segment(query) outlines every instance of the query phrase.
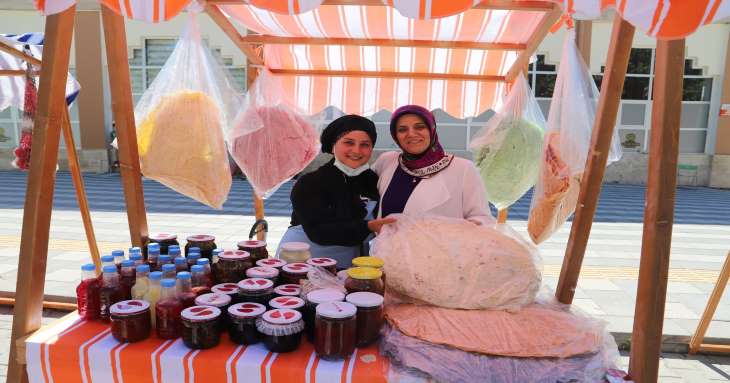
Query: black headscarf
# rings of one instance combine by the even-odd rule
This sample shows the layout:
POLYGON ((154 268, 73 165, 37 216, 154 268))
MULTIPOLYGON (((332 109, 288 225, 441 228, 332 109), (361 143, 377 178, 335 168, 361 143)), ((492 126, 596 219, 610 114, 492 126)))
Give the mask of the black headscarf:
POLYGON ((372 121, 364 117, 357 115, 345 115, 331 122, 322 132, 320 140, 322 147, 322 152, 332 154, 334 145, 339 138, 351 131, 363 131, 369 136, 374 146, 377 138, 376 127, 372 121))

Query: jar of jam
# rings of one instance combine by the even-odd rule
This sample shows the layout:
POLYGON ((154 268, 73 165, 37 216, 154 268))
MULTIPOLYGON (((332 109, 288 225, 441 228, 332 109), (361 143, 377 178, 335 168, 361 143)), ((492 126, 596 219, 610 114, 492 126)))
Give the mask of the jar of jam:
POLYGON ((183 308, 182 302, 177 298, 176 289, 176 281, 173 279, 162 279, 161 283, 162 289, 160 299, 157 301, 155 309, 156 319, 156 328, 157 336, 162 339, 174 339, 180 337, 182 331, 181 312, 183 308))
POLYGON ((381 271, 382 275, 381 280, 382 278, 384 285, 386 278, 385 279, 384 263, 383 259, 377 257, 371 256, 364 256, 360 257, 357 257, 352 260, 352 267, 369 267, 377 269, 381 271))
POLYGON ((324 288, 311 291, 306 296, 304 309, 302 309, 303 319, 305 323, 307 337, 312 343, 314 340, 314 331, 316 308, 318 304, 329 302, 342 302, 345 298, 345 294, 337 289, 331 288, 324 288))
POLYGON ((300 285, 296 284, 286 284, 277 286, 274 290, 274 294, 278 296, 292 296, 296 297, 300 296, 302 290, 300 285))
POLYGON ((252 259, 254 263, 260 260, 268 258, 269 256, 266 246, 267 245, 265 241, 257 240, 245 240, 237 243, 238 249, 250 253, 252 259))
POLYGON ((223 294, 227 295, 231 297, 231 303, 238 303, 238 291, 239 289, 237 283, 221 283, 211 287, 211 292, 214 293, 223 294))
POLYGON ((307 279, 307 273, 311 270, 311 266, 310 266, 305 263, 290 263, 282 266, 282 271, 280 275, 280 282, 283 284, 299 284, 301 279, 307 279))
POLYGON ((269 302, 269 306, 273 309, 279 309, 283 308, 295 310, 302 312, 305 304, 304 300, 298 297, 288 296, 282 296, 271 299, 269 302))
POLYGON ((250 278, 262 278, 271 280, 276 286, 276 282, 277 284, 279 274, 279 270, 271 267, 259 266, 254 267, 250 268, 246 271, 246 276, 250 278))
POLYGON ((155 243, 159 244, 160 254, 168 254, 168 247, 171 245, 179 245, 179 242, 177 240, 177 235, 169 233, 157 233, 149 236, 149 240, 148 244, 151 243, 155 243))
POLYGON ((233 251, 229 250, 223 252, 218 255, 218 261, 213 266, 213 270, 215 278, 218 283, 236 283, 245 278, 245 273, 248 268, 252 267, 252 263, 250 259, 250 254, 244 251, 237 250, 233 251))
POLYGON ((189 247, 198 247, 200 250, 201 256, 208 259, 212 259, 212 250, 218 247, 215 243, 215 237, 212 235, 202 234, 193 235, 186 238, 187 242, 185 246, 185 253, 187 257, 189 247))
POLYGON ((103 266, 102 283, 99 292, 99 317, 103 320, 108 321, 110 318, 110 309, 113 304, 118 302, 124 300, 124 293, 122 290, 119 279, 119 275, 117 272, 116 266, 112 265, 103 266))
POLYGON ((376 342, 379 338, 381 329, 384 323, 383 306, 384 299, 383 296, 369 292, 356 292, 346 296, 346 301, 356 306, 357 310, 356 318, 357 322, 357 336, 356 347, 366 347, 376 342))
POLYGON ((274 268, 280 271, 283 266, 287 264, 287 262, 281 259, 275 258, 268 258, 264 259, 261 259, 255 262, 257 266, 270 267, 274 268))
POLYGON ((192 291, 199 295, 211 292, 212 282, 209 277, 205 272, 204 266, 200 265, 195 265, 191 267, 191 279, 192 291))
POLYGON ((356 267, 348 269, 348 277, 345 282, 345 287, 348 293, 361 292, 361 291, 372 292, 382 295, 384 295, 384 285, 382 279, 382 272, 377 269, 366 267, 356 267))
POLYGON ((304 242, 286 242, 288 243, 281 244, 281 248, 278 257, 288 263, 292 263, 305 262, 311 257, 310 250, 310 245, 304 242))
POLYGON ((231 341, 238 344, 248 345, 257 343, 261 340, 261 335, 258 331, 256 325, 257 319, 266 312, 266 307, 261 304, 249 302, 245 302, 232 305, 228 308, 228 314, 231 325, 229 328, 229 336, 231 341))
POLYGON ((238 282, 238 302, 250 302, 259 303, 266 306, 273 297, 273 293, 274 285, 272 281, 268 279, 258 278, 248 278, 238 282))
POLYGON ((181 314, 183 327, 182 332, 183 343, 188 347, 194 349, 207 349, 218 345, 220 338, 220 321, 221 311, 219 308, 211 306, 194 306, 184 309, 181 314))
POLYGON ((328 360, 333 360, 344 359, 352 355, 355 349, 357 324, 356 319, 357 308, 352 304, 347 302, 327 302, 319 304, 316 308, 315 333, 314 347, 316 352, 321 359, 328 360))
POLYGON ((82 267, 82 280, 76 289, 78 313, 81 318, 88 320, 98 319, 100 315, 100 290, 103 282, 97 277, 94 264, 84 264, 82 267))
POLYGON ((302 314, 298 311, 287 309, 275 309, 266 312, 257 319, 257 329, 262 335, 264 344, 269 351, 279 353, 290 352, 297 349, 301 341, 302 332, 304 329, 304 324, 302 320, 302 314))
POLYGON ((337 273, 337 261, 331 258, 321 257, 311 258, 305 262, 312 267, 317 266, 324 268, 334 275, 337 273))
POLYGON ((219 327, 223 330, 228 329, 229 322, 228 317, 226 313, 228 308, 232 303, 232 297, 226 294, 214 293, 206 293, 208 294, 203 294, 196 297, 194 303, 197 306, 211 306, 216 307, 221 310, 222 314, 219 318, 219 327))
POLYGON ((151 325, 150 304, 143 300, 125 300, 114 304, 110 307, 111 325, 111 331, 114 338, 120 342, 135 342, 143 340, 149 337, 151 330, 151 325))

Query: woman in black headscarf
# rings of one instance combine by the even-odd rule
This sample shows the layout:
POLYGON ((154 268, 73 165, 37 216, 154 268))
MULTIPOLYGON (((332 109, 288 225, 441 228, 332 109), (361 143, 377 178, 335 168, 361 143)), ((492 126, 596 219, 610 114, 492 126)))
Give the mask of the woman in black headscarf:
POLYGON ((334 154, 334 158, 313 172, 300 177, 292 189, 291 200, 293 207, 291 225, 281 240, 280 245, 289 242, 307 242, 310 246, 310 251, 313 257, 328 257, 337 260, 339 268, 350 267, 352 258, 363 255, 363 243, 373 233, 377 233, 384 224, 393 222, 393 218, 372 219, 372 213, 379 198, 377 186, 378 176, 370 169, 368 164, 377 136, 375 125, 369 119, 355 115, 346 115, 335 120, 326 127, 321 136, 322 152, 334 154))

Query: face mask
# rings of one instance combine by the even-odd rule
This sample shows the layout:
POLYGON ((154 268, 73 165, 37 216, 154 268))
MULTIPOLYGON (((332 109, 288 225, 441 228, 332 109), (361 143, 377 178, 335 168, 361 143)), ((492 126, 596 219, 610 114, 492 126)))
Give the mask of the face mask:
POLYGON ((355 169, 349 167, 343 163, 336 159, 335 158, 334 165, 346 175, 350 177, 358 176, 359 175, 370 168, 370 164, 366 163, 355 169))

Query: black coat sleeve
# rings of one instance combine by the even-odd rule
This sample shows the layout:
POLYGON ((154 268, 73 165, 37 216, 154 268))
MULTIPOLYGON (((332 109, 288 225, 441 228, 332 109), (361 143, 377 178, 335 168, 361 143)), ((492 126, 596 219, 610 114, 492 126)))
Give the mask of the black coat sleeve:
POLYGON ((366 220, 349 215, 345 216, 341 213, 348 210, 339 205, 345 203, 346 195, 336 199, 330 187, 328 191, 329 183, 311 173, 300 178, 294 186, 291 193, 291 199, 295 216, 309 238, 314 242, 321 245, 355 246, 361 244, 370 234, 366 220))

